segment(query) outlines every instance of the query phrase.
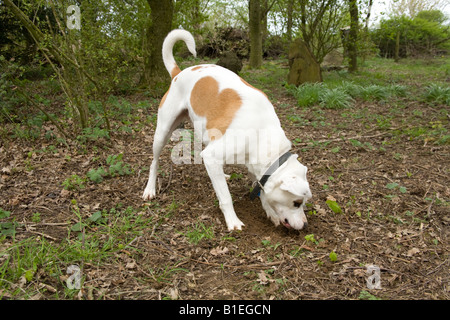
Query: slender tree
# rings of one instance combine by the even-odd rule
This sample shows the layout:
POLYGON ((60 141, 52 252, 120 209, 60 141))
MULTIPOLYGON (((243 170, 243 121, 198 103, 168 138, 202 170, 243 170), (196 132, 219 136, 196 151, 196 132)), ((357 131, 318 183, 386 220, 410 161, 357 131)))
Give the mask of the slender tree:
POLYGON ((358 18, 359 17, 357 0, 349 0, 350 26, 348 46, 349 68, 348 70, 351 72, 355 72, 358 68, 357 63, 357 49, 358 31, 359 27, 358 18))
POLYGON ((249 63, 251 68, 260 68, 262 64, 262 25, 261 27, 262 12, 260 0, 249 0, 249 18, 250 40, 250 54, 249 63))

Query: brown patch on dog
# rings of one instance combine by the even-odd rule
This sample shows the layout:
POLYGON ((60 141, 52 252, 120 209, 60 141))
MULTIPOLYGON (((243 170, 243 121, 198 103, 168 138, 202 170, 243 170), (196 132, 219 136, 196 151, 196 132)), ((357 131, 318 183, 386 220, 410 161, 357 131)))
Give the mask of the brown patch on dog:
POLYGON ((207 122, 206 125, 210 139, 214 140, 221 137, 220 133, 223 135, 232 121, 236 112, 242 106, 242 100, 238 93, 232 89, 225 89, 219 92, 219 84, 213 77, 207 76, 197 81, 191 93, 190 102, 194 111, 197 115, 206 117, 207 122))
POLYGON ((197 67, 193 67, 192 70, 192 71, 196 71, 204 67, 202 66, 195 66, 197 67))
POLYGON ((172 69, 171 73, 171 77, 172 79, 176 76, 181 72, 181 69, 177 66, 176 66, 172 69))
POLYGON ((268 98, 266 94, 261 90, 257 88, 256 88, 247 82, 242 78, 240 78, 243 83, 248 86, 260 92, 267 98, 268 98))
POLYGON ((163 98, 162 98, 158 108, 161 108, 165 102, 170 90, 170 86, 169 88, 165 94, 164 94, 163 98))

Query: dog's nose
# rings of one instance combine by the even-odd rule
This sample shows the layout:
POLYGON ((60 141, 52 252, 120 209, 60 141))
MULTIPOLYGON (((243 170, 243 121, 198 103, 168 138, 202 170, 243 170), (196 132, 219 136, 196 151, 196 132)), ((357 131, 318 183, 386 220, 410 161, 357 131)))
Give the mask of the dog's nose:
POLYGON ((308 227, 308 223, 306 222, 304 222, 303 229, 306 229, 308 227))

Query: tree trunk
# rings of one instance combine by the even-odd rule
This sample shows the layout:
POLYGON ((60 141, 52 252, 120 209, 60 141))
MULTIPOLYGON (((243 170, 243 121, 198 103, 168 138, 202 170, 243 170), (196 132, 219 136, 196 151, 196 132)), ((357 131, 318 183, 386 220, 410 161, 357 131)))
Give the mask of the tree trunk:
POLYGON ((173 8, 173 0, 147 0, 150 7, 151 13, 150 15, 151 19, 148 26, 145 37, 146 51, 146 55, 144 63, 144 72, 140 80, 141 85, 150 86, 153 94, 159 95, 164 89, 164 83, 168 82, 169 78, 162 59, 162 48, 163 42, 168 33, 172 30, 173 8))
POLYGON ((292 35, 293 17, 293 10, 294 0, 288 0, 287 13, 287 37, 288 41, 291 41, 292 39, 292 35))
POLYGON ((249 0, 249 16, 250 38, 250 58, 249 60, 250 68, 260 68, 262 64, 262 38, 261 21, 262 15, 260 0, 249 0))
POLYGON ((349 72, 354 72, 358 70, 357 63, 357 38, 359 25, 358 22, 358 9, 357 0, 349 0, 349 5, 350 19, 351 21, 350 26, 348 46, 349 66, 349 72))
POLYGON ((307 30, 306 15, 306 6, 307 0, 301 0, 300 2, 301 12, 300 21, 301 19, 301 24, 300 28, 303 39, 306 43, 308 46, 309 42, 309 39, 307 30))
POLYGON ((399 60, 399 55, 400 39, 400 31, 397 31, 396 38, 396 43, 395 47, 394 58, 395 62, 398 62, 399 60))

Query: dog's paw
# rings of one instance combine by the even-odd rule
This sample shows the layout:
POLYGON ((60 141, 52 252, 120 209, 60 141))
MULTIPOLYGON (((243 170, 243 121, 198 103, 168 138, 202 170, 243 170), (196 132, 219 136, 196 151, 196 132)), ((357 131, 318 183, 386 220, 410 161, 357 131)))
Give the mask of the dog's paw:
POLYGON ((146 188, 144 191, 143 196, 142 195, 143 200, 150 200, 154 198, 156 194, 155 190, 150 188, 146 188))
POLYGON ((227 225, 228 231, 241 230, 243 229, 241 228, 245 226, 243 222, 241 222, 237 217, 235 220, 231 222, 227 222, 227 225))

